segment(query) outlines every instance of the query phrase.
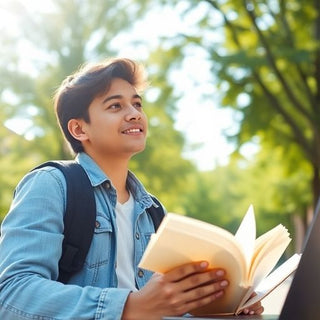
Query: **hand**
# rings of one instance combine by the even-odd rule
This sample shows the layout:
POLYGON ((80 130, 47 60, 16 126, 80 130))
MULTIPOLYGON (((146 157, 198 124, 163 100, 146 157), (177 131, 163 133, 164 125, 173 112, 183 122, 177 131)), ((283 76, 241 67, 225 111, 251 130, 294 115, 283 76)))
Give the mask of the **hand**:
POLYGON ((178 267, 164 274, 155 273, 147 284, 139 291, 130 293, 125 306, 122 318, 124 320, 133 320, 137 319, 142 320, 146 319, 151 320, 156 320, 160 319, 164 316, 179 316, 184 314, 193 309, 206 305, 223 296, 224 290, 228 285, 228 281, 224 279, 225 272, 221 269, 208 269, 208 263, 203 261, 188 264, 178 267))
MULTIPOLYGON (((242 313, 244 314, 248 314, 252 315, 256 314, 257 315, 261 315, 263 313, 264 309, 260 301, 258 301, 258 302, 243 310, 242 313)), ((257 296, 256 295, 255 291, 250 297, 249 299, 255 296, 257 296)))

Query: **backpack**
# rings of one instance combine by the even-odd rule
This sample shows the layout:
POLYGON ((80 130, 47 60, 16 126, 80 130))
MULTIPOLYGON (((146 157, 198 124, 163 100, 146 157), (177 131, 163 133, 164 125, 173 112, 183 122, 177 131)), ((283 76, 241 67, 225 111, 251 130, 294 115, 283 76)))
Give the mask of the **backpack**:
MULTIPOLYGON (((62 254, 59 263, 59 274, 58 281, 66 284, 71 276, 82 269, 86 257, 90 247, 94 232, 96 220, 96 204, 93 189, 89 179, 85 171, 80 164, 73 160, 67 161, 49 161, 42 164, 33 169, 33 170, 47 166, 52 166, 59 169, 65 176, 67 188, 67 196, 66 209, 64 217, 64 238, 62 246, 62 254)), ((155 230, 157 230, 164 216, 164 210, 161 204, 155 197, 151 195, 152 199, 159 207, 152 206, 146 210, 152 219, 155 230)))

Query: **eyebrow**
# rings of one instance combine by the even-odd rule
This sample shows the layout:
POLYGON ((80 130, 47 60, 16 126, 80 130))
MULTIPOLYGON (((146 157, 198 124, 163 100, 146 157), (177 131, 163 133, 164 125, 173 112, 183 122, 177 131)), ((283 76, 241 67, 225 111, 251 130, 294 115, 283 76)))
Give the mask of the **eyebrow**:
MULTIPOLYGON (((111 100, 116 99, 121 99, 124 97, 121 95, 113 95, 111 96, 110 96, 103 100, 103 104, 111 100)), ((142 97, 140 95, 136 94, 131 97, 133 98, 140 98, 138 99, 142 100, 142 97)))

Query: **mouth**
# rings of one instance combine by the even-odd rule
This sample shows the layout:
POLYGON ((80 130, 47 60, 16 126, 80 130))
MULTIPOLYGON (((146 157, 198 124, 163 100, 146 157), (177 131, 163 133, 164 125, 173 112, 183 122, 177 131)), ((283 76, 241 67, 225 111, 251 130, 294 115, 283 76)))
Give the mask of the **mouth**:
POLYGON ((141 128, 129 128, 131 129, 127 129, 121 132, 124 134, 133 134, 142 133, 143 131, 143 129, 141 128))

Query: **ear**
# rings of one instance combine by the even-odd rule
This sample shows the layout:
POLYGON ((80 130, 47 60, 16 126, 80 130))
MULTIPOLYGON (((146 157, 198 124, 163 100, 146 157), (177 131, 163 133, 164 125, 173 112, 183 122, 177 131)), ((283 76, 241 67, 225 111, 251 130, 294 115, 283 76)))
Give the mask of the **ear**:
POLYGON ((68 130, 72 136, 76 139, 80 141, 84 141, 88 139, 87 135, 83 129, 84 121, 79 119, 70 119, 68 123, 68 130))

